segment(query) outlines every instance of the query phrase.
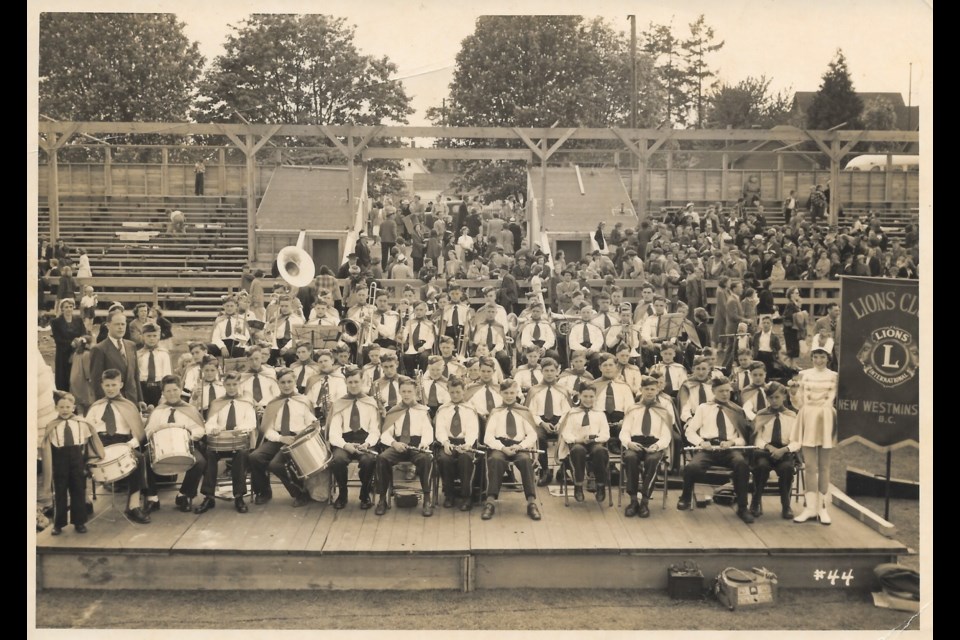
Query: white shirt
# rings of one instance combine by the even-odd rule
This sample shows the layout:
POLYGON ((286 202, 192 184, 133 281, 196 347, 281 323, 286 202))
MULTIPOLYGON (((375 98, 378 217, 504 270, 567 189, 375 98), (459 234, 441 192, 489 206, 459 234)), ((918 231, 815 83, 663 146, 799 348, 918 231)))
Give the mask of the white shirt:
POLYGON ((51 446, 60 447, 64 446, 65 433, 66 429, 70 428, 74 446, 85 445, 91 434, 86 422, 78 420, 74 415, 67 419, 62 419, 58 416, 56 425, 50 439, 51 446))
POLYGON ((332 446, 343 448, 346 444, 343 433, 350 430, 351 415, 355 403, 360 417, 359 425, 361 430, 366 431, 367 435, 363 442, 366 447, 374 447, 380 439, 379 423, 380 419, 379 411, 368 403, 351 401, 349 405, 345 407, 331 418, 328 439, 332 446))
POLYGON ((269 369, 263 369, 255 374, 252 372, 241 382, 240 387, 241 393, 257 404, 264 407, 274 398, 280 394, 279 386, 275 378, 275 372, 272 376, 269 369), (255 375, 259 381, 262 397, 259 402, 255 401, 253 392, 255 375))
MULTIPOLYGON (((289 422, 289 430, 291 435, 295 435, 299 433, 315 421, 315 417, 309 406, 305 403, 299 400, 294 400, 287 398, 286 403, 289 408, 290 419, 289 422)), ((264 439, 278 443, 282 430, 283 407, 279 407, 274 418, 273 424, 269 425, 264 434, 264 439)))
POLYGON ((422 384, 424 397, 421 400, 423 404, 432 407, 436 407, 450 402, 450 396, 444 380, 440 379, 436 380, 425 374, 422 379, 422 384), (432 402, 430 398, 435 387, 435 392, 436 400, 432 402))
POLYGON ((331 403, 347 394, 345 379, 338 372, 332 372, 329 374, 320 374, 307 390, 305 394, 314 406, 319 406, 321 393, 323 389, 323 385, 326 380, 327 386, 328 402, 331 403))
POLYGON ((249 335, 247 329, 246 323, 241 316, 236 314, 232 316, 223 316, 216 321, 210 341, 223 351, 227 350, 223 340, 230 339, 245 345, 249 340, 249 335), (226 333, 227 323, 229 319, 231 332, 229 336, 226 333))
POLYGON ((214 398, 220 398, 227 394, 220 381, 208 382, 200 380, 192 392, 192 398, 199 398, 199 403, 193 402, 194 406, 197 406, 202 412, 209 408, 211 397, 210 389, 212 384, 214 391, 214 398))
POLYGON ((372 317, 372 322, 377 334, 377 337, 389 340, 395 340, 397 336, 400 326, 400 317, 398 313, 392 310, 388 310, 383 312, 375 311, 372 317))
POLYGON ((518 367, 514 374, 514 378, 523 390, 527 390, 541 382, 543 378, 542 370, 540 369, 539 365, 535 368, 530 368, 528 364, 518 367))
POLYGON ((503 404, 498 386, 492 384, 487 386, 482 386, 473 393, 468 402, 477 412, 481 416, 488 416, 487 394, 488 390, 493 399, 493 406, 497 407, 503 404))
POLYGON ((561 436, 567 444, 573 444, 591 435, 596 436, 595 443, 606 443, 610 438, 609 424, 604 412, 595 408, 588 411, 582 408, 571 408, 563 424, 561 436), (583 420, 585 413, 588 417, 588 424, 583 426, 583 420))
POLYGON ((421 319, 413 318, 407 324, 404 330, 404 336, 403 341, 406 346, 405 353, 411 355, 418 353, 422 350, 426 350, 428 353, 432 351, 436 337, 435 325, 426 318, 421 319), (414 337, 416 333, 419 340, 425 343, 418 349, 415 345, 414 337))
POLYGON ((605 341, 603 332, 598 326, 588 323, 578 322, 572 325, 570 332, 567 337, 569 346, 573 351, 585 349, 592 351, 602 351, 605 341), (587 331, 588 345, 583 346, 584 331, 585 327, 587 331))
MULTIPOLYGON (((488 416, 483 443, 492 449, 501 450, 506 446, 497 438, 508 438, 507 431, 507 420, 508 410, 497 410, 488 416)), ((525 449, 534 448, 537 441, 536 430, 521 415, 521 411, 512 411, 517 432, 512 439, 520 442, 520 447, 525 449)))
POLYGON ((634 404, 634 399, 633 392, 627 384, 616 380, 608 381, 604 380, 597 386, 596 399, 594 405, 599 411, 606 411, 606 401, 608 393, 608 388, 613 387, 614 406, 616 411, 625 412, 628 408, 634 404))
MULTIPOLYGON (((659 412, 651 411, 642 403, 637 403, 636 407, 628 411, 625 416, 619 438, 624 445, 632 441, 632 436, 643 436, 643 420, 646 413, 650 413, 650 435, 657 438, 656 444, 659 450, 666 450, 669 446, 672 439, 672 424, 663 419, 659 412)), ((657 406, 663 407, 658 401, 657 406)))
POLYGON ((553 416, 558 417, 562 416, 565 411, 569 410, 571 406, 567 395, 562 389, 558 381, 552 385, 548 385, 544 384, 536 393, 531 392, 528 398, 527 405, 533 414, 538 418, 544 417, 547 394, 549 394, 552 405, 552 410, 553 416))
MULTIPOLYGON (((685 436, 692 446, 699 446, 703 441, 718 438, 719 434, 717 419, 721 410, 719 405, 712 401, 700 405, 685 430, 685 436)), ((725 414, 726 432, 726 439, 734 441, 735 445, 742 446, 746 444, 744 437, 740 432, 737 424, 725 414)))
POLYGON ((649 342, 653 342, 659 338, 659 332, 662 322, 666 316, 666 314, 661 315, 653 315, 647 316, 644 320, 641 331, 641 335, 644 341, 649 342))
POLYGON ((504 350, 505 346, 504 333, 503 328, 494 324, 488 324, 484 323, 477 326, 472 343, 488 345, 491 341, 493 345, 491 349, 491 353, 504 350))
POLYGON ((701 382, 697 380, 690 379, 690 383, 696 383, 696 385, 692 385, 692 390, 689 395, 688 401, 681 409, 680 418, 683 423, 691 419, 700 405, 699 392, 699 388, 704 388, 706 400, 708 402, 712 401, 714 397, 712 387, 709 381, 701 382))
MULTIPOLYGON (((169 352, 163 349, 157 348, 152 351, 154 358, 155 373, 153 381, 159 383, 165 375, 170 375, 172 370, 169 352)), ((149 362, 151 350, 145 348, 138 351, 138 362, 139 378, 142 383, 148 381, 149 367, 149 362)))
POLYGON ((534 346, 540 346, 533 343, 535 329, 539 329, 539 336, 537 339, 543 342, 542 348, 547 349, 553 349, 556 344, 556 334, 553 326, 549 323, 541 319, 539 322, 530 321, 523 326, 520 333, 520 346, 523 348, 534 346))
MULTIPOLYGON (((106 426, 103 422, 103 414, 107 406, 107 402, 105 401, 96 403, 89 408, 85 417, 98 431, 106 433, 106 426)), ((113 411, 115 418, 116 434, 121 435, 127 435, 131 436, 128 444, 138 445, 139 441, 133 435, 130 427, 123 418, 122 413, 114 407, 113 411)), ((123 397, 119 396, 114 400, 119 400, 123 397)))
POLYGON ((436 429, 436 440, 442 444, 449 444, 451 437, 464 439, 464 444, 471 447, 476 444, 479 434, 479 420, 477 412, 473 407, 466 403, 454 404, 449 402, 439 408, 435 417, 436 429), (450 436, 450 429, 455 407, 460 418, 461 432, 459 436, 450 436))
POLYGON ((223 407, 213 415, 208 417, 205 426, 205 431, 209 436, 214 429, 219 431, 223 431, 227 430, 227 422, 231 404, 234 408, 236 422, 234 430, 247 432, 257 428, 257 423, 256 412, 249 402, 241 401, 226 402, 223 407))
POLYGON ((380 442, 389 447, 401 436, 405 412, 409 410, 410 420, 410 438, 421 437, 417 448, 426 448, 434 441, 433 434, 433 427, 430 421, 428 412, 422 408, 417 408, 416 404, 408 409, 397 410, 397 414, 391 424, 385 427, 380 436, 380 442))
POLYGON ((161 404, 152 412, 145 428, 145 432, 149 440, 152 433, 165 427, 166 424, 171 423, 170 416, 173 410, 173 419, 172 423, 181 426, 189 431, 193 440, 199 440, 204 436, 205 432, 204 425, 195 421, 191 416, 178 407, 173 407, 161 404))
POLYGON ((772 332, 766 332, 760 331, 758 341, 757 350, 761 352, 772 352, 771 344, 771 340, 772 332))

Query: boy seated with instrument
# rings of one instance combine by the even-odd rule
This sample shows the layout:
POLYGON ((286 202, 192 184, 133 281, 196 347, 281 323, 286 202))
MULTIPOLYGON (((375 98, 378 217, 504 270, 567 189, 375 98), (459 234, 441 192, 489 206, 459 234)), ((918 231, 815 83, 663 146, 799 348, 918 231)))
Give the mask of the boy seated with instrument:
MULTIPOLYGON (((162 400, 150 416, 145 427, 145 434, 149 442, 162 430, 172 428, 187 430, 194 451, 176 451, 178 455, 192 455, 194 460, 193 465, 184 470, 184 475, 175 503, 179 510, 186 513, 192 511, 192 500, 197 494, 198 486, 203 476, 207 463, 200 442, 205 432, 204 423, 199 411, 194 405, 183 402, 178 379, 171 374, 162 379, 162 400)), ((157 447, 151 452, 151 465, 156 466, 164 461, 157 457, 157 447)), ((209 363, 204 362, 204 369, 209 368, 209 363)), ((216 358, 208 357, 215 362, 216 358)))
POLYGON ((67 392, 55 391, 57 419, 47 425, 41 445, 43 452, 45 482, 51 483, 54 494, 54 524, 51 535, 60 535, 67 524, 68 497, 71 519, 77 533, 86 533, 87 512, 85 455, 88 444, 93 450, 94 456, 102 459, 105 455, 103 447, 92 424, 76 415, 74 396, 67 392))
POLYGON ((182 396, 185 401, 189 401, 192 396, 193 389, 198 388, 201 377, 201 364, 208 353, 206 344, 201 342, 194 342, 187 345, 193 362, 183 370, 181 381, 182 396))
POLYGON ((137 470, 126 478, 128 496, 126 509, 123 514, 132 522, 139 524, 146 524, 150 522, 149 512, 158 510, 160 505, 153 474, 149 470, 149 464, 144 453, 147 440, 139 407, 122 395, 123 383, 122 373, 116 369, 107 369, 102 374, 101 381, 104 397, 94 402, 87 411, 86 420, 96 428, 98 438, 105 448, 119 443, 128 446, 136 459, 137 470), (141 491, 145 497, 145 503, 141 506, 141 491))
POLYGON ((582 350, 574 350, 570 357, 570 367, 562 372, 558 379, 558 384, 572 394, 578 394, 585 385, 589 384, 594 380, 594 376, 586 370, 587 359, 587 352, 582 350))
POLYGON ((542 452, 539 456, 541 474, 537 486, 547 486, 552 479, 552 473, 548 466, 547 446, 550 439, 558 440, 558 425, 561 417, 571 406, 570 392, 558 384, 559 365, 553 358, 545 358, 540 365, 543 378, 541 383, 532 387, 526 397, 526 405, 532 412, 536 423, 537 445, 542 452))
POLYGON ((321 423, 325 423, 327 418, 327 411, 332 402, 342 397, 347 393, 344 379, 337 365, 333 352, 329 350, 323 349, 317 352, 317 361, 316 365, 318 372, 307 381, 305 396, 315 408, 315 414, 321 423))
POLYGON ((400 381, 401 402, 389 411, 384 418, 380 441, 387 448, 379 454, 377 462, 381 482, 380 491, 381 495, 375 510, 375 515, 383 515, 387 508, 387 494, 392 484, 393 466, 401 462, 411 462, 419 475, 423 497, 422 515, 429 518, 433 513, 430 492, 433 457, 429 448, 434 440, 433 427, 430 421, 427 407, 417 402, 416 396, 417 392, 416 383, 412 378, 404 377, 400 381))
POLYGON ((672 398, 676 398, 680 388, 686 380, 688 376, 686 368, 681 364, 675 361, 677 353, 677 348, 675 344, 671 342, 666 342, 661 344, 660 349, 660 362, 656 364, 651 368, 651 372, 658 371, 662 378, 663 384, 663 391, 672 398))
POLYGON ((398 404, 400 396, 398 369, 399 359, 395 352, 388 351, 381 356, 382 375, 373 386, 373 390, 371 394, 377 399, 379 404, 387 411, 398 404))
POLYGON ((262 408, 280 393, 276 378, 276 371, 271 367, 265 366, 264 362, 269 354, 264 348, 258 345, 254 345, 247 349, 248 359, 246 371, 242 377, 240 388, 241 394, 253 400, 256 407, 262 408))
POLYGON ((329 442, 332 448, 331 471, 338 488, 338 495, 333 504, 335 509, 344 509, 348 500, 348 466, 351 461, 357 461, 359 465, 360 493, 360 509, 370 509, 373 505, 370 496, 376 465, 376 447, 380 438, 380 415, 378 403, 363 391, 363 377, 360 368, 351 365, 345 373, 346 394, 332 404, 329 426, 329 442))
MULTIPOLYGON (((295 350, 296 360, 289 368, 295 373, 296 388, 298 393, 305 394, 313 377, 321 373, 321 370, 314 358, 313 344, 308 341, 302 341, 296 344, 295 350)), ((333 359, 331 354, 330 361, 331 368, 333 359)), ((328 355, 330 355, 329 351, 325 350, 328 355)))
POLYGON ((659 397, 660 387, 656 378, 646 375, 641 382, 640 402, 627 410, 619 437, 623 448, 623 462, 626 474, 627 492, 630 497, 630 502, 625 511, 625 516, 646 518, 650 516, 649 503, 657 470, 663 457, 668 453, 671 441, 674 424, 674 417, 663 405, 659 397), (642 487, 640 482, 641 464, 643 472, 642 487), (638 502, 638 493, 642 496, 638 502))
POLYGON ((525 363, 517 368, 515 372, 514 378, 520 386, 522 393, 526 394, 532 386, 539 385, 542 380, 543 376, 539 362, 543 353, 540 347, 532 345, 523 349, 525 359, 525 363))
POLYGON ((479 437, 479 415, 465 400, 465 385, 463 380, 455 376, 449 379, 447 384, 450 400, 438 409, 435 420, 437 441, 443 448, 438 454, 438 463, 444 497, 443 508, 452 508, 455 504, 455 482, 458 478, 460 482, 461 511, 469 511, 472 507, 472 490, 474 478, 476 448, 479 437))
POLYGON ((753 458, 754 493, 752 497, 751 512, 754 517, 762 515, 762 495, 772 470, 777 474, 782 518, 790 521, 795 517, 790 505, 791 493, 795 472, 796 453, 801 450, 801 442, 794 440, 793 435, 797 414, 785 406, 789 393, 787 387, 777 382, 771 382, 766 388, 769 404, 758 411, 754 420, 755 443, 756 449, 753 458))
MULTIPOLYGON (((465 378, 466 373, 465 368, 458 358, 456 351, 456 343, 454 339, 448 336, 442 336, 439 340, 439 346, 440 356, 443 362, 442 371, 443 378, 448 378, 455 376, 465 378)), ((465 351, 466 344, 462 345, 465 351)))
POLYGON ((190 403, 199 411, 204 418, 208 415, 210 405, 213 400, 224 395, 225 391, 219 378, 220 372, 218 359, 211 355, 206 355, 200 363, 200 379, 191 395, 190 403))
POLYGON ((443 374, 443 368, 444 362, 441 356, 432 355, 427 358, 427 372, 419 378, 420 391, 422 395, 422 402, 428 407, 431 419, 435 417, 439 406, 450 401, 450 395, 447 388, 447 381, 443 374))
POLYGON ((263 440, 258 448, 249 457, 252 488, 255 495, 254 504, 261 505, 272 499, 272 491, 267 475, 268 470, 279 478, 288 492, 294 498, 293 507, 302 507, 310 502, 310 496, 300 483, 292 479, 287 467, 287 454, 283 448, 294 443, 298 436, 319 426, 313 413, 313 406, 307 398, 297 392, 297 378, 293 370, 284 368, 277 371, 277 379, 281 393, 267 405, 260 424, 263 440))
POLYGON ((610 438, 609 424, 603 411, 598 410, 595 405, 597 395, 594 386, 588 386, 581 389, 579 406, 572 407, 566 411, 558 426, 560 437, 557 456, 560 461, 569 456, 574 476, 574 497, 577 502, 583 502, 587 460, 588 455, 596 483, 596 501, 602 503, 606 498, 606 483, 609 458, 609 451, 606 445, 610 438))
POLYGON ((240 395, 241 373, 234 371, 225 374, 223 382, 225 393, 211 403, 208 418, 205 425, 207 462, 201 487, 204 499, 194 512, 201 514, 216 506, 215 494, 219 459, 232 457, 231 474, 235 509, 240 513, 246 513, 248 508, 244 500, 247 490, 246 479, 249 453, 256 440, 257 419, 255 406, 246 398, 240 395))

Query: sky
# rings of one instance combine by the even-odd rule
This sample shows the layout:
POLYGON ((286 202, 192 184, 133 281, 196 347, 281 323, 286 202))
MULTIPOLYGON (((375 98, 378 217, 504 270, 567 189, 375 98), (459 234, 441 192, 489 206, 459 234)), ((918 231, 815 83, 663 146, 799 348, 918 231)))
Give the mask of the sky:
MULTIPOLYGON (((580 13, 603 17, 616 29, 629 33, 628 13, 636 13, 638 34, 646 30, 650 23, 673 24, 678 37, 688 33, 687 25, 703 14, 725 46, 709 60, 722 82, 735 83, 747 76, 767 75, 774 90, 816 90, 838 46, 844 51, 856 90, 876 92, 900 92, 907 103, 922 104, 924 96, 932 96, 932 6, 920 0, 679 0, 592 1, 490 0, 483 2, 458 2, 431 0, 327 0, 323 2, 295 0, 212 0, 200 3, 175 0, 136 2, 137 11, 174 12, 186 25, 186 35, 197 42, 208 63, 223 52, 223 43, 231 28, 253 12, 322 13, 341 16, 356 26, 356 42, 362 53, 387 56, 398 65, 397 79, 401 79, 416 111, 409 124, 429 124, 425 117, 426 108, 440 105, 452 78, 455 58, 463 39, 472 33, 476 17, 486 14, 580 13), (912 101, 908 98, 912 64, 912 101)), ((131 3, 112 0, 99 1, 34 0, 30 7, 43 11, 130 11, 131 3)))

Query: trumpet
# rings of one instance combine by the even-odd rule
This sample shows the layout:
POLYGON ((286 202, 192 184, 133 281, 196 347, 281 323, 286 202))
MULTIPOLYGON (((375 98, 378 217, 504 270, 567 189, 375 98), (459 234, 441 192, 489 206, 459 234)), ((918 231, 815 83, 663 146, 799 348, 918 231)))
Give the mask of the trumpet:
POLYGON ((457 351, 458 358, 462 361, 466 356, 467 342, 465 338, 465 325, 461 324, 458 330, 457 337, 458 353, 457 351))

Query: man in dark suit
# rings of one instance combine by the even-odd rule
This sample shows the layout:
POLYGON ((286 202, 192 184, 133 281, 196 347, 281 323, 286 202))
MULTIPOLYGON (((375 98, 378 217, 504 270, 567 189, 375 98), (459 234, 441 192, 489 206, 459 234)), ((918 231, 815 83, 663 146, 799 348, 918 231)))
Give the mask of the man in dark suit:
POLYGON ((775 365, 780 359, 779 355, 782 349, 780 338, 772 330, 773 324, 771 315, 763 315, 760 319, 760 331, 754 333, 752 343, 754 351, 754 359, 764 363, 765 364, 768 378, 772 378, 775 372, 774 369, 775 365))
POLYGON ((743 283, 740 281, 736 281, 729 285, 728 295, 726 299, 724 307, 725 311, 725 329, 724 333, 727 337, 725 339, 727 346, 723 364, 723 368, 728 370, 734 360, 737 349, 737 334, 739 325, 743 319, 743 308, 740 298, 743 292, 743 283))
POLYGON ((102 373, 108 369, 116 369, 121 372, 123 384, 122 393, 130 402, 141 403, 139 376, 135 343, 123 338, 127 328, 126 318, 122 310, 115 310, 110 313, 107 323, 109 333, 106 339, 92 347, 90 351, 90 378, 93 382, 94 392, 97 399, 104 397, 101 381, 102 373))

